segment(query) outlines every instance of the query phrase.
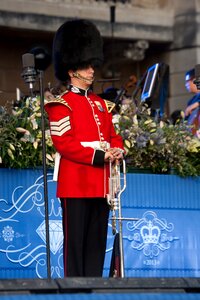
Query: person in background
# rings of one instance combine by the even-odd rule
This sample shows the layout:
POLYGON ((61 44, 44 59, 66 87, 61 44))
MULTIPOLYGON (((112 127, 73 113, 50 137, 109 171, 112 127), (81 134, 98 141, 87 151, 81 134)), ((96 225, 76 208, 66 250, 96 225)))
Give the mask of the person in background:
POLYGON ((108 184, 109 172, 109 162, 118 163, 123 157, 124 148, 122 138, 115 131, 112 121, 112 113, 113 103, 102 99, 93 92, 91 88, 95 74, 95 68, 103 62, 103 47, 101 35, 94 24, 86 20, 72 20, 64 23, 56 32, 53 45, 53 60, 56 78, 61 82, 69 82, 69 88, 59 96, 48 95, 45 109, 48 115, 52 140, 57 152, 58 159, 56 163, 55 174, 57 173, 57 197, 61 199, 64 241, 63 251, 64 261, 64 276, 98 277, 102 276, 106 246, 109 211, 106 196, 109 192, 108 184))
POLYGON ((193 120, 193 114, 197 109, 199 107, 200 97, 200 90, 197 89, 197 87, 194 82, 195 78, 195 70, 193 69, 189 69, 185 74, 185 86, 187 91, 193 95, 189 100, 187 103, 187 107, 186 107, 185 111, 178 109, 172 112, 172 113, 170 116, 171 123, 175 125, 178 122, 186 120, 190 126, 193 120))
POLYGON ((190 124, 190 119, 193 112, 198 108, 199 108, 200 102, 200 90, 198 90, 196 84, 194 83, 195 77, 195 71, 196 70, 192 69, 188 71, 187 71, 185 75, 185 86, 188 92, 193 94, 192 98, 190 98, 187 104, 187 106, 185 110, 185 117, 188 121, 190 124))

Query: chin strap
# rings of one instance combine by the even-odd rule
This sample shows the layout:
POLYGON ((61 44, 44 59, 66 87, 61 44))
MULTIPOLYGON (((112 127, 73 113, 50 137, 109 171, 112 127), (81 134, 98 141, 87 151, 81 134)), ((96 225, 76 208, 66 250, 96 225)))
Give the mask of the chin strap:
POLYGON ((94 78, 90 79, 86 78, 82 76, 77 72, 74 72, 73 75, 73 77, 77 78, 83 81, 91 84, 94 80, 94 78))

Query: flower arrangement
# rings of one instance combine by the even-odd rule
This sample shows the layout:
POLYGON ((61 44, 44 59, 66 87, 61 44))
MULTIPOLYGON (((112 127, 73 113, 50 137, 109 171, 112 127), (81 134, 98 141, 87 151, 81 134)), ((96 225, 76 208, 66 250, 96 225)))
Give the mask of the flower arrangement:
MULTIPOLYGON (((173 125, 167 120, 162 120, 156 121, 151 115, 151 110, 145 105, 141 105, 137 107, 132 102, 127 105, 122 105, 119 114, 114 116, 114 122, 117 130, 123 138, 126 151, 126 161, 128 169, 133 168, 147 169, 154 173, 167 173, 172 170, 177 174, 181 176, 200 176, 200 141, 199 137, 192 134, 189 126, 182 120, 173 125)), ((40 101, 39 97, 32 98, 28 97, 22 101, 21 106, 14 104, 11 115, 4 107, 0 114, 0 166, 8 168, 32 168, 42 166, 42 141, 41 120, 40 101)), ((47 118, 45 118, 46 122, 46 130, 45 134, 46 144, 46 162, 48 167, 53 167, 54 163, 55 150, 53 146, 47 122, 47 118)))
POLYGON ((200 176, 200 140, 197 133, 195 137, 191 132, 191 127, 182 118, 173 125, 168 119, 156 121, 147 105, 141 104, 137 109, 133 102, 127 105, 122 105, 120 112, 115 123, 117 129, 123 138, 126 151, 127 163, 128 169, 133 168, 147 169, 151 172, 156 173, 167 173, 173 170, 177 175, 184 176, 200 176))
MULTIPOLYGON (((28 97, 24 99, 23 98, 21 106, 17 105, 13 105, 12 114, 8 113, 7 109, 4 107, 0 113, 0 166, 11 168, 32 168, 42 166, 42 139, 41 122, 40 99, 39 97, 28 97)), ((48 167, 52 167, 54 163, 54 155, 55 151, 52 142, 48 128, 45 133, 46 145, 46 162, 48 167)))

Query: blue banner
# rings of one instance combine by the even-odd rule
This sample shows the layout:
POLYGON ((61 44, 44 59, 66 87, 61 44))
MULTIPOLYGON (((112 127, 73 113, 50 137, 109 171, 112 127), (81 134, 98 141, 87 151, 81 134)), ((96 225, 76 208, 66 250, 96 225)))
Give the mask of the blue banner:
MULTIPOLYGON (((200 244, 200 215, 199 211, 200 207, 199 195, 200 189, 200 178, 183 178, 173 175, 127 174, 127 188, 121 197, 122 205, 122 216, 127 219, 123 221, 123 237, 125 272, 125 277, 200 277, 200 258, 199 254, 200 244), (137 221, 128 220, 135 217, 137 221)), ((0 180, 1 184, 0 193, 0 278, 46 278, 47 274, 46 257, 47 259, 46 240, 44 192, 42 170, 24 170, 0 169, 0 180)), ((56 184, 52 179, 52 172, 48 170, 48 195, 51 274, 52 278, 63 278, 63 261, 62 250, 63 242, 61 210, 59 200, 56 196, 56 184)), ((114 238, 110 221, 108 236, 107 249, 104 270, 104 276, 108 277, 114 238)))

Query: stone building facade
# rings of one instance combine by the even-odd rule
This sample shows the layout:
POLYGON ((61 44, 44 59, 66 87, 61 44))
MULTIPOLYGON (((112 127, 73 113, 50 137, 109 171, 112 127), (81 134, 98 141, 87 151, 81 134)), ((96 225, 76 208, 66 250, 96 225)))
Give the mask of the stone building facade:
MULTIPOLYGON (((104 38, 104 53, 105 57, 104 64, 98 74, 94 86, 95 92, 100 93, 108 86, 113 85, 120 88, 126 84, 133 73, 139 80, 147 67, 157 62, 164 62, 170 65, 170 77, 168 107, 168 112, 184 108, 189 97, 184 87, 184 77, 185 71, 195 66, 200 60, 199 44, 200 40, 199 27, 200 19, 199 15, 200 5, 200 0, 123 0, 119 1, 103 0, 0 0, 0 34, 1 38, 0 57, 0 105, 12 102, 16 97, 16 87, 24 94, 28 94, 28 88, 21 77, 22 67, 22 55, 36 46, 41 46, 51 52, 53 37, 56 30, 65 20, 73 18, 83 18, 88 19, 95 23, 104 38), (111 77, 116 80, 108 81, 111 77)), ((55 84, 52 64, 45 70, 45 85, 55 84)))

